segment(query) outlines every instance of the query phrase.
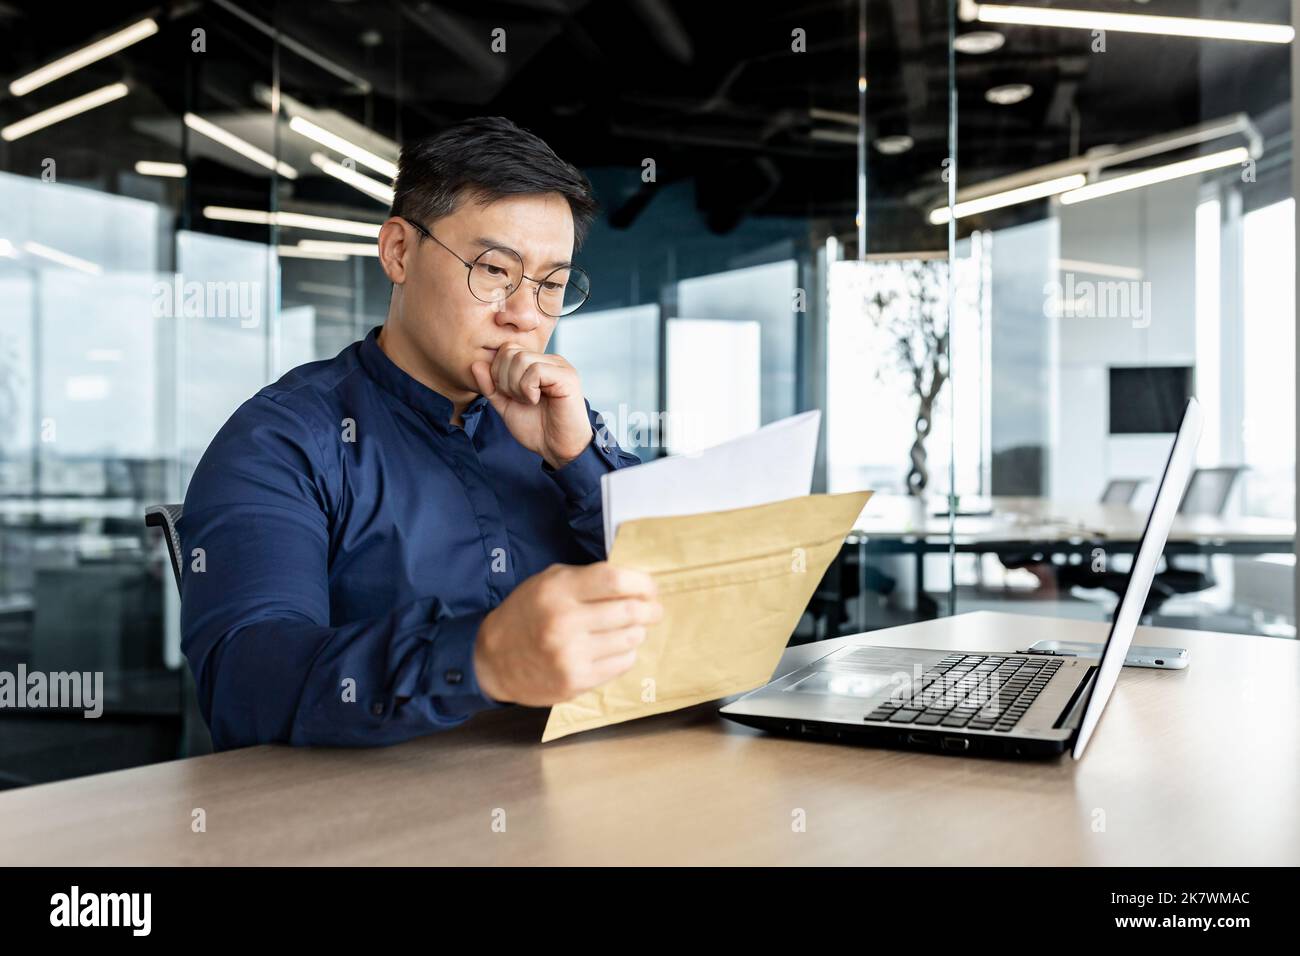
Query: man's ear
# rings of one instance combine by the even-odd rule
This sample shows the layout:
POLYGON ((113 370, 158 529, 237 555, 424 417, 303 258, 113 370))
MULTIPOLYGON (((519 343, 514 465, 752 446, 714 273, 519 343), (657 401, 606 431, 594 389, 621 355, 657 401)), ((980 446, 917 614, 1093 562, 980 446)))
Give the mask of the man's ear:
POLYGON ((405 260, 408 253, 414 249, 414 230, 399 217, 391 217, 383 225, 377 240, 378 244, 380 264, 388 278, 395 284, 403 284, 405 280, 405 260))

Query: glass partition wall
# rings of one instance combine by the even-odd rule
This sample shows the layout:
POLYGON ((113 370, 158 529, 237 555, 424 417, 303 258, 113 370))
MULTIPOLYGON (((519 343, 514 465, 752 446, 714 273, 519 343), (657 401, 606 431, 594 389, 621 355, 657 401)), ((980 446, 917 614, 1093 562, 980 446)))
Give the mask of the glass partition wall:
POLYGON ((0 667, 103 672, 105 713, 0 712, 0 786, 14 786, 201 752, 207 744, 180 653, 176 593, 159 536, 140 521, 145 505, 181 501, 199 456, 235 407, 292 366, 333 356, 385 319, 390 289, 374 255, 400 145, 470 116, 501 114, 538 133, 591 178, 602 210, 577 258, 594 280, 590 301, 560 323, 551 346, 580 368, 587 396, 621 442, 644 459, 698 449, 802 410, 824 410, 814 491, 874 490, 876 494, 791 638, 795 643, 981 609, 1105 620, 1112 611, 1183 402, 1194 393, 1208 410, 1198 465, 1147 620, 1237 633, 1294 636, 1295 354, 1289 7, 1282 1, 1159 0, 1139 12, 1188 19, 1198 36, 1123 19, 1137 8, 1121 0, 1026 1, 997 6, 942 0, 838 0, 820 5, 644 3, 258 4, 216 0, 166 9, 102 7, 71 34, 57 7, 25 5, 0 42, 0 412, 0 667))
POLYGON ((71 28, 60 8, 27 4, 5 13, 0 68, 0 412, 0 667, 103 672, 106 704, 98 720, 52 710, 0 712, 0 787, 22 785, 201 752, 208 746, 179 648, 177 595, 160 536, 141 522, 146 505, 179 501, 210 439, 239 404, 294 365, 331 357, 384 320, 390 296, 373 244, 388 207, 399 146, 470 116, 504 115, 537 133, 590 177, 602 210, 577 258, 594 279, 590 302, 561 323, 551 345, 581 368, 588 396, 624 444, 645 459, 710 444, 820 403, 817 331, 824 323, 825 237, 854 230, 859 77, 856 0, 792 9, 785 4, 585 3, 419 4, 374 0, 337 4, 209 2, 166 6, 102 5, 71 28))
POLYGON ((1145 611, 1150 624, 1294 637, 1295 365, 1290 4, 1168 0, 1138 9, 1119 3, 958 4, 955 41, 956 196, 932 221, 954 219, 953 276, 980 276, 969 298, 958 295, 951 356, 953 396, 967 424, 954 423, 955 559, 949 586, 955 611, 985 609, 1107 620, 1114 609, 1186 401, 1196 395, 1207 415, 1194 475, 1145 611))

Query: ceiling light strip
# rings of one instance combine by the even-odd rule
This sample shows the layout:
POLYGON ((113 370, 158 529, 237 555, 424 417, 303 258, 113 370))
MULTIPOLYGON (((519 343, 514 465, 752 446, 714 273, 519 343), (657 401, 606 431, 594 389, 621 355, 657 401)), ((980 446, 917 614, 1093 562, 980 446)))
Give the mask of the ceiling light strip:
POLYGON ((1273 43, 1291 43, 1296 33, 1291 25, 1150 15, 990 4, 977 4, 976 19, 985 23, 1095 30, 1210 39, 1218 39, 1273 43))
POLYGON ((159 28, 157 22, 151 18, 146 18, 18 78, 9 83, 9 92, 15 97, 22 96, 51 82, 106 57, 157 33, 159 28))

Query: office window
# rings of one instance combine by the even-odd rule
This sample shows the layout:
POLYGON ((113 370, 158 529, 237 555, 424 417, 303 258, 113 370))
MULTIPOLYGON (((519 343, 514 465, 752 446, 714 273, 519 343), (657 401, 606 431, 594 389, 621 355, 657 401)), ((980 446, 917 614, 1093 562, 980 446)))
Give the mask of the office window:
POLYGON ((673 454, 698 451, 750 432, 761 425, 761 330, 758 322, 688 319, 672 319, 667 324, 667 401, 668 451, 673 454))
POLYGON ((645 460, 652 458, 663 444, 658 386, 658 352, 660 309, 656 304, 616 309, 584 310, 561 319, 552 342, 552 350, 562 355, 580 371, 585 397, 593 410, 600 413, 620 446, 636 453, 645 460))

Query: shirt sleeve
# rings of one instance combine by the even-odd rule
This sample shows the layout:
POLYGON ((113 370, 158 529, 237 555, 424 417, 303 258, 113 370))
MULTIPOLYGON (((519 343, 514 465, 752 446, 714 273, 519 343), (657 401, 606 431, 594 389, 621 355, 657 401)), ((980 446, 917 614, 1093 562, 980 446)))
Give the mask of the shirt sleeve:
POLYGON ((579 456, 558 470, 543 463, 543 470, 554 480, 564 493, 568 514, 568 521, 580 546, 595 560, 602 560, 606 557, 604 537, 601 476, 613 470, 642 464, 641 459, 634 454, 621 449, 599 413, 592 412, 589 403, 587 407, 593 430, 592 441, 579 456))
POLYGON ((473 649, 483 614, 452 616, 436 598, 417 600, 380 617, 331 627, 328 577, 330 490, 322 447, 301 415, 267 395, 258 395, 242 406, 211 442, 190 484, 178 528, 182 543, 182 647, 195 677, 201 709, 217 750, 269 742, 357 746, 389 744, 460 724, 476 711, 499 706, 479 690, 473 665, 473 649))

